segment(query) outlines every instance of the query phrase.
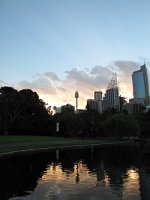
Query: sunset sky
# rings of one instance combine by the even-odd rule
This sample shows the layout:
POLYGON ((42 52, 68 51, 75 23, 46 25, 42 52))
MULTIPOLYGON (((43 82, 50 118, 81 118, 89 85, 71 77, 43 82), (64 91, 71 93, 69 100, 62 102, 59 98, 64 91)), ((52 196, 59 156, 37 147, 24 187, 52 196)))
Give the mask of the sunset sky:
POLYGON ((79 93, 79 108, 84 108, 86 105, 86 99, 93 98, 94 91, 100 90, 104 92, 110 82, 113 72, 116 71, 121 95, 128 98, 132 97, 132 83, 131 76, 133 71, 138 69, 145 61, 150 79, 150 0, 0 0, 0 87, 5 86, 11 86, 19 90, 29 88, 37 92, 42 99, 50 105, 60 106, 68 103, 75 105, 74 93, 77 89, 79 93))

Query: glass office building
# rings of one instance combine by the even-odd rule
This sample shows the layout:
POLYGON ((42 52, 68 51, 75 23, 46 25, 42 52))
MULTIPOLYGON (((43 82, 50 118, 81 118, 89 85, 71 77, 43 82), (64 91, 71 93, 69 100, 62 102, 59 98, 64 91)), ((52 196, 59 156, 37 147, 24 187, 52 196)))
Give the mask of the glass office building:
POLYGON ((143 66, 141 66, 140 70, 134 71, 132 75, 133 89, 133 94, 135 102, 140 103, 141 103, 146 106, 147 105, 149 104, 149 85, 147 71, 145 63, 143 66))

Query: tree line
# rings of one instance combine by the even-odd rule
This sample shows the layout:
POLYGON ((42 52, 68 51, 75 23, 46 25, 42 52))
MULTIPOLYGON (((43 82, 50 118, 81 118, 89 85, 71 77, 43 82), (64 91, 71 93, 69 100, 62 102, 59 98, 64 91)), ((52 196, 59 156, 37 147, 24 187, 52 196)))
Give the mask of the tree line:
POLYGON ((47 104, 43 100, 39 98, 38 94, 30 89, 24 89, 19 91, 11 87, 4 86, 0 88, 0 135, 43 135, 69 137, 93 138, 98 137, 124 137, 137 136, 150 137, 150 111, 146 113, 142 113, 135 115, 130 115, 126 112, 118 112, 114 109, 109 109, 101 114, 94 110, 88 109, 84 112, 78 114, 74 112, 74 106, 68 104, 61 106, 61 113, 52 114, 50 107, 47 108, 47 104), (55 129, 58 122, 59 124, 59 131, 55 129))

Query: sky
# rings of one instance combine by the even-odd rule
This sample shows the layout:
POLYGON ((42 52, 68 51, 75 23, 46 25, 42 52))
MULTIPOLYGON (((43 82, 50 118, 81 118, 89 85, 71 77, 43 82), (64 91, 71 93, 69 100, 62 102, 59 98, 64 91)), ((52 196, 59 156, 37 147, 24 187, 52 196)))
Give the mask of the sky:
POLYGON ((10 86, 18 90, 29 88, 38 93, 41 99, 50 105, 60 106, 69 103, 75 106, 75 101, 74 94, 77 89, 79 93, 79 108, 85 108, 86 104, 86 99, 90 99, 94 98, 94 91, 100 91, 105 92, 114 72, 116 72, 120 94, 128 99, 132 97, 132 72, 138 69, 145 62, 147 67, 149 79, 150 78, 150 1, 148 0, 0 0, 0 87, 5 86, 10 86))

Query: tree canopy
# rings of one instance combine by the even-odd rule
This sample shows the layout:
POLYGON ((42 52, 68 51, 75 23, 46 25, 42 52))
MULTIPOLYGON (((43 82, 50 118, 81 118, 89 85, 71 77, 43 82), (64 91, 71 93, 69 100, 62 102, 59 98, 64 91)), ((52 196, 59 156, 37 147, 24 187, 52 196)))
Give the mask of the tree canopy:
POLYGON ((25 89, 18 91, 10 87, 2 87, 0 90, 0 133, 5 135, 10 134, 48 134, 50 131, 50 123, 51 119, 46 109, 45 104, 39 97, 37 93, 29 89, 25 89))
MULTIPOLYGON (((83 112, 79 113, 75 112, 74 106, 70 104, 62 105, 61 108, 61 113, 56 112, 53 116, 52 110, 50 105, 46 108, 47 104, 41 99, 40 99, 38 94, 30 89, 23 89, 19 91, 11 87, 4 86, 0 88, 0 134, 7 135, 15 134, 24 135, 56 135, 56 124, 59 123, 59 133, 57 133, 57 136, 70 137, 110 137, 117 137, 132 136, 139 135, 139 132, 143 136, 150 137, 150 112, 134 115, 129 115, 123 111, 119 112, 114 109, 109 109, 102 113, 92 110, 87 105, 87 109, 83 112)), ((52 108, 56 111, 56 107, 52 108)))

